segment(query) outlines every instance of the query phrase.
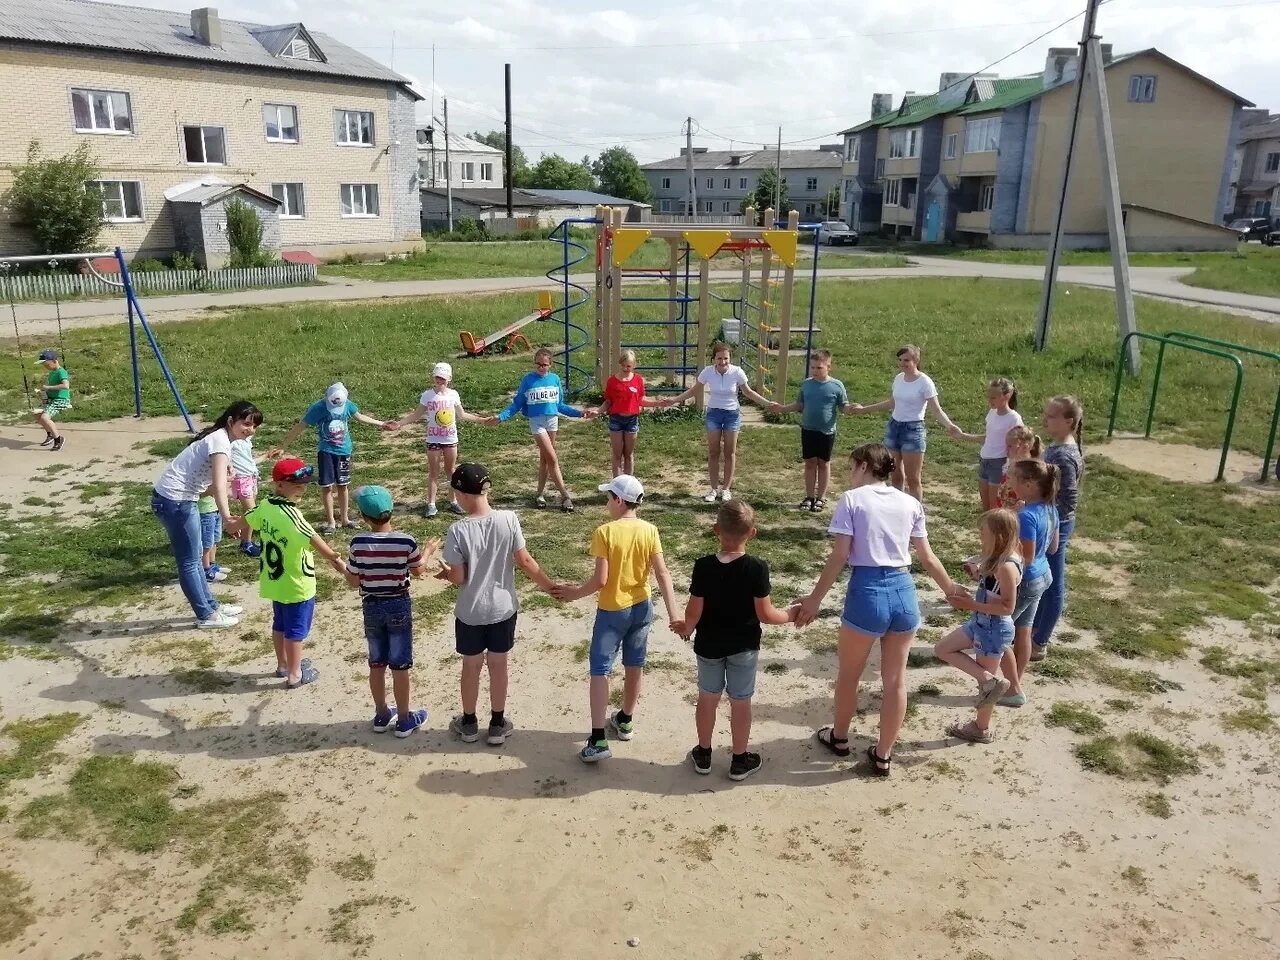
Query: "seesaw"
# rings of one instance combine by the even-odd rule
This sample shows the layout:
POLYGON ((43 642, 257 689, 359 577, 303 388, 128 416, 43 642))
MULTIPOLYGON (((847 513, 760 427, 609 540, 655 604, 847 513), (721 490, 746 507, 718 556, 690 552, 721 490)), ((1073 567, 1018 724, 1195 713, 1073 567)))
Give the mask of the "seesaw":
POLYGON ((552 294, 548 291, 542 291, 537 294, 538 310, 511 323, 484 337, 478 338, 468 331, 460 331, 460 338, 463 349, 468 356, 480 356, 486 349, 496 345, 506 337, 505 352, 513 352, 520 344, 525 349, 530 349, 530 342, 519 331, 533 321, 547 318, 552 311, 552 294))

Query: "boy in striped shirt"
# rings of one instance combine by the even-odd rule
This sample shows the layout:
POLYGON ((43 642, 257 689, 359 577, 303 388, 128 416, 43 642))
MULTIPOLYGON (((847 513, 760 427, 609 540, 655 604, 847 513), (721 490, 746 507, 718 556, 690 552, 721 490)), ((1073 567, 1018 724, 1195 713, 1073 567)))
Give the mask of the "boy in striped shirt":
POLYGON ((360 588, 368 652, 370 690, 375 704, 373 731, 381 734, 394 724, 396 737, 406 738, 427 721, 427 709, 411 710, 409 672, 413 665, 412 642, 412 609, 409 588, 409 577, 425 575, 427 559, 438 551, 439 539, 430 541, 423 552, 410 534, 391 530, 391 518, 394 505, 390 492, 379 486, 362 486, 355 493, 355 504, 370 531, 353 536, 345 576, 350 585, 360 588), (386 669, 392 670, 394 709, 389 708, 386 701, 386 669))

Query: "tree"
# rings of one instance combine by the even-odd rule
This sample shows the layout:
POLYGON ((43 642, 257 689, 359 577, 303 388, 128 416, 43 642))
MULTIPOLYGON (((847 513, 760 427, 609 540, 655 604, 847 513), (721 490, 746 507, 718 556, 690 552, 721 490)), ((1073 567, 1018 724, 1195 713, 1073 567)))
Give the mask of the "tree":
POLYGON ((527 186, 535 188, 567 190, 572 189, 595 190, 597 186, 590 167, 582 162, 575 163, 555 154, 545 154, 531 169, 527 186))
POLYGON ((30 230, 42 253, 59 254, 91 250, 96 244, 103 221, 103 201, 101 195, 86 184, 99 178, 100 170, 86 142, 82 143, 72 152, 59 157, 44 158, 38 140, 29 144, 27 163, 16 172, 12 189, 12 204, 19 224, 30 230))
POLYGON ((770 167, 762 171, 755 188, 743 201, 742 206, 744 210, 749 206, 754 207, 760 216, 768 208, 775 208, 775 216, 780 217, 787 211, 793 208, 788 199, 788 187, 784 179, 781 185, 778 202, 775 207, 775 192, 778 188, 778 176, 775 168, 770 167))
POLYGON ((264 226, 256 211, 250 206, 237 197, 228 202, 225 209, 226 230, 230 251, 227 265, 232 268, 246 268, 263 266, 272 259, 261 247, 264 230, 264 226))
MULTIPOLYGON (((525 186, 528 175, 529 168, 526 155, 519 145, 512 145, 513 186, 525 186)), ((476 131, 466 135, 471 138, 504 152, 504 163, 505 161, 506 139, 505 131, 493 130, 486 133, 476 131)))
POLYGON ((833 220, 839 216, 840 204, 840 191, 838 186, 833 186, 828 193, 824 202, 824 219, 833 220))
POLYGON ((627 148, 619 146, 604 150, 591 165, 591 170, 599 182, 601 191, 607 194, 644 203, 653 203, 654 194, 635 157, 627 148))

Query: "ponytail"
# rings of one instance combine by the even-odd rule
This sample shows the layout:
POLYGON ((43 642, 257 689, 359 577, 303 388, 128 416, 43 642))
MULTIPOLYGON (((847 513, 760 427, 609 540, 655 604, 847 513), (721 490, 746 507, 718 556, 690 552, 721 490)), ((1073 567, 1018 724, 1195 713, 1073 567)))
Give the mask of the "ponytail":
POLYGON ((1025 460, 1017 462, 1014 466, 1014 474, 1020 481, 1035 484, 1040 501, 1047 503, 1052 503, 1056 502, 1059 486, 1059 469, 1054 465, 1045 463, 1039 460, 1025 460))
POLYGON ((263 414, 253 403, 245 400, 239 400, 230 404, 214 422, 190 440, 189 444, 198 441, 219 430, 226 429, 230 423, 246 420, 252 420, 255 426, 260 426, 264 419, 263 414))
POLYGON ((1084 412, 1082 404, 1076 397, 1069 395, 1060 395, 1052 398, 1050 402, 1058 408, 1061 415, 1072 421, 1074 439, 1083 455, 1083 434, 1084 412))
POLYGON ((998 377, 989 382, 989 389, 997 392, 1009 398, 1008 400, 1010 409, 1017 410, 1018 404, 1018 392, 1016 386, 1012 380, 1006 377, 998 377))

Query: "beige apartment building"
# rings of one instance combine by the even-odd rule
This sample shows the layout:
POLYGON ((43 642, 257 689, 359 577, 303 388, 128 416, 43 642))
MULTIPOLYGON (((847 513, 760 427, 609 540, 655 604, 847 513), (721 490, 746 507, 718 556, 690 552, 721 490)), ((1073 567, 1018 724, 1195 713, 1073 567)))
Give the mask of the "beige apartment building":
POLYGON ((30 236, 14 219, 3 198, 33 139, 47 155, 62 155, 87 142, 101 170, 100 179, 86 186, 101 194, 104 224, 99 246, 121 246, 132 256, 163 256, 180 249, 216 266, 226 257, 224 205, 237 195, 260 211, 268 244, 322 256, 407 249, 421 234, 414 104, 421 99, 401 76, 347 46, 300 23, 271 26, 221 20, 213 8, 173 12, 75 0, 0 0, 0 84, 12 112, 0 135, 0 254, 35 252, 30 236))

